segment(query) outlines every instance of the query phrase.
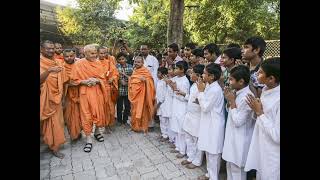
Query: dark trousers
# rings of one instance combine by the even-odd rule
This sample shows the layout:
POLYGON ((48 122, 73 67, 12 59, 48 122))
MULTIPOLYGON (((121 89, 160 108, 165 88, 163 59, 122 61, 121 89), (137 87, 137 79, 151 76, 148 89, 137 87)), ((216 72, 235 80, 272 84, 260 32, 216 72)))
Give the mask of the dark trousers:
POLYGON ((119 123, 125 124, 127 122, 129 114, 130 114, 130 101, 128 100, 128 96, 119 96, 117 102, 117 119, 119 123), (124 110, 123 108, 124 106, 124 110))

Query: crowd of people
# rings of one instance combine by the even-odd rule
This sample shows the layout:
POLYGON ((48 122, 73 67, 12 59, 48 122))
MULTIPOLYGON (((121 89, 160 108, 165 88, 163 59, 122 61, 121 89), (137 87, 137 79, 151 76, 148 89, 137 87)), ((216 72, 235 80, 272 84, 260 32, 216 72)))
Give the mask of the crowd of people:
POLYGON ((61 45, 47 40, 42 42, 40 48, 40 120, 43 139, 56 157, 63 158, 64 154, 59 151, 60 146, 65 143, 64 125, 66 125, 72 141, 78 141, 84 134, 86 141, 83 149, 85 153, 90 153, 93 147, 93 138, 99 142, 103 142, 106 135, 111 132, 114 125, 128 126, 128 121, 132 131, 146 135, 150 129, 154 128, 156 117, 160 120, 161 135, 159 141, 170 143, 171 153, 176 153, 177 158, 186 158, 180 163, 187 168, 193 169, 202 165, 204 156, 206 160, 207 173, 198 178, 218 180, 222 158, 226 163, 228 180, 246 180, 252 171, 256 169, 256 180, 275 180, 280 179, 280 57, 262 58, 266 48, 266 44, 263 38, 255 36, 247 39, 241 46, 235 43, 229 44, 222 52, 214 42, 198 48, 195 43, 188 43, 181 49, 175 42, 168 46, 165 51, 151 54, 149 45, 141 45, 138 51, 132 52, 125 41, 121 41, 119 48, 110 48, 93 44, 87 45, 79 51, 72 49, 63 49, 61 45))

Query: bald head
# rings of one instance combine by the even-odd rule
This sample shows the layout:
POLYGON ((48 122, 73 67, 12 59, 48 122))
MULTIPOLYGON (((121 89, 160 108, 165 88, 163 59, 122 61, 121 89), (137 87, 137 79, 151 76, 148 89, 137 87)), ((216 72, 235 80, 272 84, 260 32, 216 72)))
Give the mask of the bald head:
POLYGON ((108 51, 107 53, 107 48, 103 46, 100 46, 98 49, 98 54, 99 60, 103 60, 108 57, 108 53, 107 55, 108 51))
POLYGON ((63 52, 62 45, 59 43, 55 43, 54 45, 55 49, 55 53, 59 55, 63 52))
POLYGON ((72 49, 66 49, 63 51, 64 61, 69 64, 73 64, 75 61, 75 51, 72 49))
POLYGON ((53 58, 54 54, 54 45, 52 41, 46 40, 42 42, 41 45, 41 54, 45 57, 51 59, 53 58))

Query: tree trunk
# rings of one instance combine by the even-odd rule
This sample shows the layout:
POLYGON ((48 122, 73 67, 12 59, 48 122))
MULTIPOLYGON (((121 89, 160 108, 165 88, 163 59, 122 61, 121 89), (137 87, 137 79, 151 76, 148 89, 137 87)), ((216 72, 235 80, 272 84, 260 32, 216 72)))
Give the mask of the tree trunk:
POLYGON ((181 48, 183 41, 183 24, 184 4, 184 0, 170 0, 170 10, 168 23, 167 36, 167 45, 171 44, 172 43, 177 43, 181 48))

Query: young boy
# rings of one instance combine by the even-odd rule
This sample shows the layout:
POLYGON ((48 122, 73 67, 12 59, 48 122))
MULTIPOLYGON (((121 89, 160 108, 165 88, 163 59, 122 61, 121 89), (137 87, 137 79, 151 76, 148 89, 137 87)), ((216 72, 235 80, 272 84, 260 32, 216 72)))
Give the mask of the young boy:
POLYGON ((223 77, 221 78, 223 81, 223 83, 221 83, 223 89, 225 85, 228 84, 229 80, 228 81, 231 68, 235 66, 235 62, 237 59, 241 59, 241 49, 239 48, 231 47, 233 48, 228 48, 223 51, 220 61, 220 64, 224 66, 226 68, 224 72, 223 73, 223 77))
POLYGON ((204 57, 203 50, 199 48, 192 50, 192 53, 190 59, 190 63, 191 67, 193 67, 198 64, 204 60, 204 57))
POLYGON ((194 82, 191 87, 189 96, 184 97, 188 99, 187 111, 183 125, 183 129, 185 132, 185 138, 187 149, 187 153, 188 159, 181 162, 182 165, 186 165, 187 168, 192 169, 201 166, 202 162, 203 152, 198 149, 197 146, 198 134, 200 122, 201 112, 200 107, 196 99, 197 98, 199 93, 196 82, 202 75, 205 66, 201 64, 197 64, 199 65, 195 65, 192 69, 191 76, 191 81, 194 82))
POLYGON ((265 85, 262 90, 261 98, 256 98, 251 95, 247 96, 247 102, 250 107, 255 113, 257 117, 256 124, 254 129, 246 163, 245 167, 245 171, 253 169, 257 169, 257 180, 262 180, 266 179, 271 180, 276 180, 280 179, 280 58, 271 58, 262 62, 258 72, 258 82, 265 85))
POLYGON ((184 136, 184 132, 182 131, 182 127, 186 111, 187 104, 187 100, 185 98, 189 93, 190 85, 189 81, 186 76, 186 72, 188 69, 188 65, 186 61, 180 61, 175 64, 177 65, 176 66, 175 71, 176 77, 171 85, 171 87, 175 93, 174 92, 172 103, 172 118, 170 121, 170 125, 171 129, 174 133, 174 135, 176 138, 175 144, 176 148, 175 151, 171 151, 174 153, 180 153, 175 157, 180 158, 181 158, 185 156, 186 152, 186 145, 184 136))
POLYGON ((222 158, 226 161, 227 175, 228 180, 246 180, 246 173, 244 169, 245 164, 251 140, 255 120, 253 117, 254 113, 253 112, 246 102, 246 95, 253 95, 249 88, 250 74, 249 68, 244 65, 234 66, 230 71, 229 79, 230 87, 226 86, 224 90, 224 95, 228 102, 229 110, 228 118, 226 128, 224 144, 222 158), (235 89, 235 93, 231 91, 235 89))
POLYGON ((206 157, 207 161, 207 174, 199 177, 200 180, 207 179, 214 180, 218 180, 218 178, 220 167, 221 155, 223 146, 225 125, 224 108, 224 99, 223 92, 218 82, 220 78, 222 71, 220 65, 213 63, 209 63, 206 67, 203 74, 203 82, 199 77, 199 82, 197 83, 198 91, 199 89, 198 101, 200 105, 201 114, 198 143, 198 149, 205 152, 206 157))
POLYGON ((149 70, 143 65, 144 61, 142 56, 136 56, 134 62, 134 71, 129 79, 128 88, 129 86, 128 93, 128 98, 131 103, 131 127, 133 131, 139 132, 143 131, 146 136, 149 124, 153 117, 154 112, 155 96, 155 88, 153 78, 149 70))
POLYGON ((126 63, 127 58, 127 54, 120 52, 117 56, 117 60, 119 64, 116 66, 118 70, 120 76, 119 81, 119 96, 117 102, 117 119, 119 123, 125 125, 128 119, 128 117, 130 113, 130 103, 128 97, 128 80, 133 71, 133 68, 131 64, 126 63))
POLYGON ((156 96, 157 106, 156 104, 157 112, 158 117, 159 116, 160 122, 161 136, 161 140, 159 141, 164 141, 168 139, 168 126, 169 120, 168 122, 168 117, 163 117, 164 105, 165 98, 165 94, 167 90, 166 83, 163 79, 168 73, 168 69, 164 67, 160 67, 159 69, 158 67, 158 75, 157 73, 158 79, 156 89, 156 96))
POLYGON ((167 131, 169 139, 169 142, 172 143, 170 147, 173 148, 175 148, 174 144, 175 140, 175 137, 173 131, 172 131, 170 126, 170 122, 172 118, 172 105, 173 95, 174 93, 170 85, 175 78, 174 70, 174 66, 176 65, 170 65, 168 68, 168 75, 166 76, 164 76, 163 80, 164 80, 166 84, 166 88, 165 99, 163 105, 162 117, 164 118, 168 118, 168 122, 169 122, 167 131))
POLYGON ((262 88, 263 88, 263 85, 258 82, 257 78, 258 74, 257 72, 263 60, 262 58, 264 53, 266 49, 266 43, 263 38, 255 36, 247 39, 244 43, 242 51, 242 58, 244 61, 249 63, 250 69, 251 78, 250 79, 250 86, 249 86, 251 90, 255 95, 256 97, 260 97, 262 88))

